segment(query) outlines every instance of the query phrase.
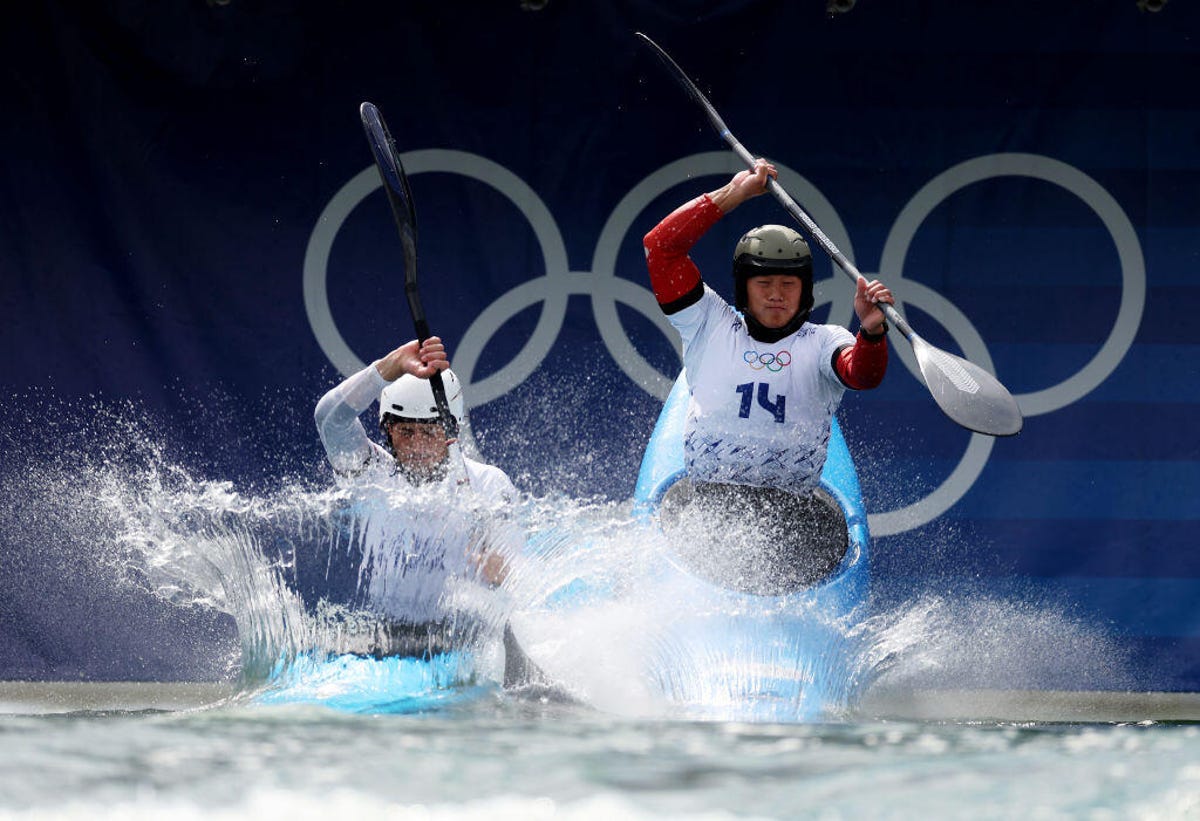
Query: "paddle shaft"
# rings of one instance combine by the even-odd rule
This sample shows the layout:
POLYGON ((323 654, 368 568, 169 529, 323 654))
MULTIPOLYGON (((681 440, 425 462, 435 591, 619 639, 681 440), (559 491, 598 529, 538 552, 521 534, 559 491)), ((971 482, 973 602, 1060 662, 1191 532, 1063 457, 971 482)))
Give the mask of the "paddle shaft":
MULTIPOLYGON (((669 55, 648 37, 639 33, 640 37, 651 47, 705 112, 712 126, 749 169, 754 170, 756 159, 733 134, 713 106, 669 55)), ((864 278, 853 263, 836 246, 805 211, 775 179, 768 178, 767 189, 785 209, 802 225, 812 238, 830 257, 841 270, 854 282, 864 278)), ((881 302, 877 304, 892 325, 911 341, 913 334, 912 328, 891 304, 881 302)))
MULTIPOLYGON (((403 247, 405 260, 405 296, 419 344, 423 344, 431 334, 421 300, 417 275, 417 226, 415 208, 408 180, 395 148, 394 142, 379 110, 371 102, 364 102, 360 107, 360 116, 387 196, 403 247)), ((456 439, 458 435, 458 421, 450 410, 443 380, 439 371, 435 372, 429 379, 442 426, 448 439, 456 439)))
MULTIPOLYGON (((413 265, 414 275, 406 278, 405 289, 406 299, 413 322, 418 342, 421 346, 432 335, 429 324, 425 316, 413 265)), ((440 371, 432 374, 429 379, 443 427, 448 438, 455 438, 458 434, 457 421, 450 410, 443 380, 440 371)))
MULTIPOLYGON (((772 178, 768 178, 767 189, 786 210, 804 227, 811 237, 830 257, 841 270, 854 282, 865 278, 853 263, 840 250, 778 182, 772 178)), ((900 331, 910 341, 914 331, 891 303, 880 302, 876 305, 881 309, 893 327, 900 331)), ((755 165, 755 159, 734 136, 726 130, 722 134, 733 149, 752 170, 755 165)))

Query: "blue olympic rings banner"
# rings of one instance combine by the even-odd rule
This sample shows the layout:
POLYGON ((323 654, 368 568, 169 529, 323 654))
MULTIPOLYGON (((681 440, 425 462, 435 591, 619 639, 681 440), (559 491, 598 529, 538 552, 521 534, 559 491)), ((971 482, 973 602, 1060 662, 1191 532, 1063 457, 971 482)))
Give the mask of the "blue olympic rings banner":
MULTIPOLYGON (((880 390, 847 396, 839 416, 861 475, 875 541, 873 591, 882 604, 969 585, 979 595, 1044 603, 1111 636, 1128 656, 1119 673, 1065 683, 1051 666, 1014 674, 1020 686, 1200 690, 1200 560, 1190 528, 1200 514, 1200 390, 1190 322, 1200 256, 1200 99, 1194 79, 1200 12, 1179 0, 1150 15, 1129 0, 1102 8, 969 9, 966 3, 866 4, 830 18, 821 3, 725 2, 701 14, 663 4, 495 3, 466 15, 427 4, 371 4, 369 11, 317 8, 281 13, 234 3, 28 4, 12 10, 2 53, 8 96, 0 125, 4 336, 5 515, 0 677, 174 677, 216 675, 205 654, 162 649, 219 640, 229 628, 207 612, 160 613, 146 596, 98 602, 77 559, 89 550, 58 528, 33 528, 31 510, 96 490, 84 476, 58 483, 32 479, 125 435, 101 423, 126 403, 155 422, 147 436, 174 462, 247 488, 293 473, 328 479, 310 415, 323 391, 413 334, 403 297, 400 247, 357 117, 359 102, 374 101, 386 116, 411 179, 418 215, 422 293, 431 325, 447 341, 471 411, 468 444, 532 493, 628 498, 648 434, 680 364, 677 339, 648 290, 640 237, 677 204, 723 183, 740 165, 632 33, 647 31, 693 75, 743 142, 778 165, 782 184, 865 275, 885 279, 920 335, 1000 375, 1026 414, 1025 430, 1012 440, 970 435, 943 418, 921 383, 910 348, 893 332, 891 369, 880 390), (131 613, 160 628, 87 637, 87 626, 131 613), (158 654, 162 663, 124 664, 120 658, 158 654)), ((748 203, 714 228, 693 253, 709 283, 729 298, 730 250, 745 228, 787 218, 768 196, 748 203)), ((852 326, 852 288, 818 253, 815 318, 852 326)), ((784 369, 783 355, 747 353, 751 369, 784 369)))

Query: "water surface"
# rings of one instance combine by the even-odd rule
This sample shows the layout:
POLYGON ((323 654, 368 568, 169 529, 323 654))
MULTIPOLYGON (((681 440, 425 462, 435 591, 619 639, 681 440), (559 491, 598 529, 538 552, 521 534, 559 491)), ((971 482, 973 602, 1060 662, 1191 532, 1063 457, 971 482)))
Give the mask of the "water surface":
POLYGON ((1164 723, 1116 724, 953 723, 866 720, 809 724, 621 720, 583 707, 542 703, 493 692, 456 706, 421 715, 352 714, 315 706, 271 706, 237 703, 184 712, 91 713, 0 716, 0 814, 15 818, 275 818, 795 818, 1185 818, 1200 815, 1200 725, 1164 723))

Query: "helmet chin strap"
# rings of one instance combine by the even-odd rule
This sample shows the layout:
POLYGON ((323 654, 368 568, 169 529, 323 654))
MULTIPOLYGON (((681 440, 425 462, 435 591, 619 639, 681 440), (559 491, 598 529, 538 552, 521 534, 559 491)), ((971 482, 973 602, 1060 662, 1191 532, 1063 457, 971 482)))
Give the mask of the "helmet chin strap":
POLYGON ((809 308, 797 312, 788 323, 778 328, 768 328, 756 320, 748 311, 743 313, 743 318, 750 336, 757 341, 765 343, 772 343, 777 342, 799 330, 806 321, 810 313, 809 308))

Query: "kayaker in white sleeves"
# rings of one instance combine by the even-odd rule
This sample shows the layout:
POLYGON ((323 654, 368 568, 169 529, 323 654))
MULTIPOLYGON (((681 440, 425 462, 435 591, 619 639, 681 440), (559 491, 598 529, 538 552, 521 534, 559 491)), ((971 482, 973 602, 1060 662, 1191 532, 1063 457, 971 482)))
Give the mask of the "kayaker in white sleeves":
POLYGON ((447 441, 428 377, 440 371, 452 414, 462 423, 464 408, 461 385, 451 370, 441 339, 432 336, 421 346, 415 340, 405 343, 327 392, 316 405, 314 418, 329 461, 341 483, 349 487, 358 517, 354 533, 363 550, 359 575, 365 606, 394 622, 418 626, 416 633, 440 631, 445 617, 445 595, 458 580, 480 581, 493 586, 503 581, 509 559, 519 547, 519 536, 507 519, 508 509, 518 496, 504 471, 453 452, 454 441, 447 441), (379 398, 379 426, 388 447, 372 442, 358 418, 379 398))
MULTIPOLYGON (((452 470, 449 445, 444 438, 429 378, 435 372, 441 371, 452 411, 461 424, 463 413, 462 389, 446 358, 444 346, 438 337, 430 337, 419 349, 415 340, 406 343, 334 387, 320 399, 313 415, 330 464, 341 477, 353 476, 368 470, 398 476, 416 485, 446 478, 452 470), (387 450, 369 439, 358 417, 378 398, 380 402, 379 428, 390 446, 387 450)), ((487 501, 512 501, 517 491, 501 469, 462 457, 471 487, 487 501)))

